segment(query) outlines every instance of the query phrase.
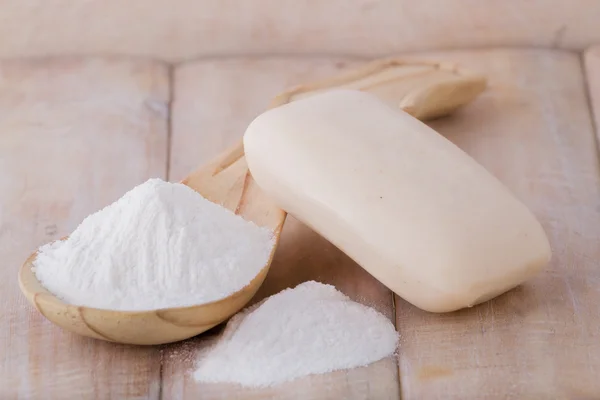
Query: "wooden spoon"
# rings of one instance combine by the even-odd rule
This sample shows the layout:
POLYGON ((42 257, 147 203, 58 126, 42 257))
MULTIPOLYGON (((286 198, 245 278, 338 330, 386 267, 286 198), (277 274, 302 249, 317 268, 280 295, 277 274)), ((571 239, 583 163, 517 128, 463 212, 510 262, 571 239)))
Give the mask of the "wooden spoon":
MULTIPOLYGON (((266 277, 274 252, 274 248, 268 262, 258 275, 246 286, 232 295, 219 301, 192 306, 146 311, 114 311, 66 304, 44 288, 37 279, 32 270, 32 265, 37 253, 32 254, 21 267, 19 275, 20 288, 29 301, 43 315, 58 326, 81 335, 113 342, 143 345, 160 344, 182 340, 194 336, 219 324, 237 312, 250 301, 266 277)), ((461 70, 453 65, 423 62, 407 62, 393 59, 373 62, 360 69, 324 81, 297 87, 276 97, 270 107, 275 107, 332 88, 348 88, 369 91, 398 106, 420 119, 429 119, 447 114, 472 100, 485 89, 485 78, 461 70)), ((277 244, 286 215, 260 191, 249 173, 241 142, 181 181, 209 200, 232 210, 246 219, 273 230, 277 244)))

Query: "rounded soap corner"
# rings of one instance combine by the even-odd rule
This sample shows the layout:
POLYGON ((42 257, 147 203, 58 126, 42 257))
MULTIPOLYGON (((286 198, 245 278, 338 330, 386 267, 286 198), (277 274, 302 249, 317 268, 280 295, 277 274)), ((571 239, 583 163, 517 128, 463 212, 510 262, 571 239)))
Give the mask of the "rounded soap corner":
POLYGON ((435 304, 429 304, 421 305, 413 304, 418 308, 429 313, 436 314, 444 314, 454 312, 464 308, 468 308, 468 305, 457 306, 455 303, 445 298, 438 298, 439 303, 435 304))
POLYGON ((455 294, 440 291, 435 289, 430 288, 423 290, 427 291, 427 295, 419 299, 410 299, 400 296, 405 300, 414 306, 428 313, 441 314, 453 312, 467 307, 466 303, 460 301, 455 294))
POLYGON ((247 153, 247 149, 252 147, 253 142, 259 140, 260 136, 262 136, 260 133, 265 130, 261 127, 264 125, 265 115, 269 113, 270 110, 262 113, 255 117, 247 126, 242 137, 242 141, 244 149, 247 153))

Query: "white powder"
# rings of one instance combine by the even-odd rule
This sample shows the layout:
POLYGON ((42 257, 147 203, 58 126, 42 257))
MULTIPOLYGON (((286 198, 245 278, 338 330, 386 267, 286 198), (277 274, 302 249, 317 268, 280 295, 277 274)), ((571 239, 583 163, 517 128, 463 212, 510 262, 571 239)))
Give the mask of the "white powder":
POLYGON ((247 221, 224 208, 207 200, 186 185, 151 179, 128 192, 116 202, 87 217, 69 237, 66 241, 57 241, 41 247, 34 265, 35 275, 47 289, 68 303, 99 308, 121 310, 146 310, 199 304, 221 299, 241 289, 251 281, 267 263, 274 244, 272 232, 247 221))
POLYGON ((352 301, 332 286, 310 281, 272 296, 259 305, 241 312, 231 319, 218 343, 200 358, 194 376, 199 382, 231 382, 253 387, 271 386, 303 376, 363 366, 379 360, 394 353, 399 336, 390 321, 384 316, 373 309, 352 301))

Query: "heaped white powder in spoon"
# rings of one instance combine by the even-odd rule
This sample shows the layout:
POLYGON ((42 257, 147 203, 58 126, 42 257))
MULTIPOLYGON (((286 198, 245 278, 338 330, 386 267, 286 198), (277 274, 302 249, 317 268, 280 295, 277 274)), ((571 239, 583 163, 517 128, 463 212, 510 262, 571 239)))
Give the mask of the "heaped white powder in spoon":
POLYGON ((200 357, 194 377, 199 382, 230 382, 252 387, 270 386, 304 376, 363 366, 384 358, 394 353, 398 340, 398 335, 392 323, 384 316, 371 308, 352 301, 332 286, 310 281, 299 285, 293 289, 288 289, 270 297, 260 304, 236 315, 230 320, 217 344, 200 357))
POLYGON ((247 221, 224 208, 207 200, 186 185, 151 179, 131 190, 114 203, 87 217, 65 241, 56 241, 41 247, 34 263, 34 271, 39 281, 50 291, 68 303, 98 308, 120 310, 147 310, 200 304, 224 298, 241 289, 251 281, 267 263, 274 245, 273 232, 247 221))

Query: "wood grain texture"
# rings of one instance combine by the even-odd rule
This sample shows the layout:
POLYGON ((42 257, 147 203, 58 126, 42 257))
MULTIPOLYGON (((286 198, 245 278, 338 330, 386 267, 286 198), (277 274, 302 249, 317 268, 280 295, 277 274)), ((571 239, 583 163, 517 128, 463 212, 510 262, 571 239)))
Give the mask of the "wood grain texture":
POLYGON ((416 4, 411 0, 317 0, 255 0, 251 2, 228 0, 108 0, 98 1, 63 0, 0 0, 0 57, 15 57, 71 54, 98 55, 126 54, 151 57, 171 61, 180 61, 200 57, 232 55, 297 54, 361 55, 378 56, 409 51, 494 46, 542 46, 582 50, 591 43, 600 41, 600 5, 597 0, 514 0, 492 1, 470 0, 424 0, 416 4))
POLYGON ((397 298, 397 326, 401 334, 400 369, 403 398, 408 399, 591 399, 600 397, 600 321, 596 308, 600 298, 598 261, 600 257, 600 181, 597 152, 579 55, 570 53, 543 51, 498 50, 453 53, 446 56, 489 77, 489 89, 471 106, 446 119, 433 122, 432 126, 468 152, 507 185, 539 218, 548 234, 553 250, 553 261, 540 276, 504 295, 474 308, 444 315, 428 314, 397 298))
MULTIPOLYGON (((186 174, 192 166, 200 164, 213 154, 241 137, 247 124, 267 107, 272 97, 292 85, 330 75, 345 66, 358 63, 332 60, 266 59, 259 60, 215 61, 195 63, 182 66, 175 71, 175 100, 173 108, 172 156, 171 172, 175 178, 186 174)), ((173 399, 193 398, 214 399, 244 398, 251 399, 397 399, 399 395, 398 376, 395 360, 390 358, 364 368, 305 378, 270 389, 250 390, 235 385, 197 384, 190 375, 199 353, 208 347, 219 329, 182 343, 165 346, 163 362, 163 397, 173 399)), ((355 300, 372 306, 393 319, 392 293, 332 245, 288 215, 276 254, 266 279, 253 302, 310 279, 332 284, 355 300)))
POLYGON ((219 153, 232 146, 240 140, 248 124, 257 116, 268 108, 272 98, 284 90, 299 83, 330 76, 344 68, 360 65, 361 61, 341 59, 327 59, 305 60, 301 58, 288 58, 256 59, 248 59, 198 62, 186 63, 174 69, 174 94, 172 112, 172 131, 170 180, 180 180, 198 166, 208 162, 219 153))
POLYGON ((115 345, 74 335, 55 327, 28 304, 16 285, 18 267, 36 247, 69 233, 88 214, 114 201, 130 188, 150 177, 165 177, 169 93, 167 68, 160 63, 111 59, 90 59, 65 58, 31 61, 0 61, 0 260, 0 295, 3 305, 0 314, 0 399, 126 398, 141 399, 157 397, 159 390, 160 355, 158 349, 115 345))
POLYGON ((395 58, 391 57, 367 63, 359 68, 353 68, 346 73, 340 73, 320 81, 300 84, 276 96, 270 106, 275 107, 280 105, 335 89, 344 89, 365 91, 373 94, 394 108, 399 108, 420 120, 432 120, 452 113, 457 109, 473 101, 486 87, 485 77, 471 73, 448 61, 434 62, 427 61, 421 62, 414 61, 408 62, 401 57, 395 58))
POLYGON ((594 125, 596 130, 597 142, 600 151, 600 69, 600 45, 596 45, 586 50, 583 57, 584 58, 585 76, 588 87, 588 94, 590 99, 594 120, 594 125))

